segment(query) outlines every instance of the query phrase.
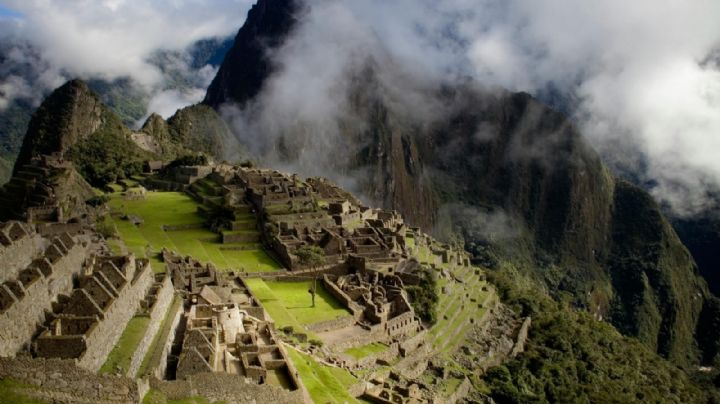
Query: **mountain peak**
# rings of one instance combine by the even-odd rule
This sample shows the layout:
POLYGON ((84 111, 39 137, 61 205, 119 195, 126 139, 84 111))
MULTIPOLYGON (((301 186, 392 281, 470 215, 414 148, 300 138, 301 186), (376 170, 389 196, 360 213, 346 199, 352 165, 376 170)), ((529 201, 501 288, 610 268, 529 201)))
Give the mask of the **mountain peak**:
POLYGON ((88 86, 84 81, 77 79, 69 81, 51 93, 33 115, 15 165, 15 172, 34 157, 43 154, 58 154, 62 156, 76 143, 92 134, 101 124, 106 110, 99 98, 88 86))
POLYGON ((266 78, 273 69, 266 50, 276 48, 282 44, 296 23, 296 15, 300 8, 300 0, 259 0, 250 10, 245 23, 238 32, 232 47, 228 52, 217 74, 208 89, 203 103, 216 109, 225 102, 245 103, 259 93, 266 78))

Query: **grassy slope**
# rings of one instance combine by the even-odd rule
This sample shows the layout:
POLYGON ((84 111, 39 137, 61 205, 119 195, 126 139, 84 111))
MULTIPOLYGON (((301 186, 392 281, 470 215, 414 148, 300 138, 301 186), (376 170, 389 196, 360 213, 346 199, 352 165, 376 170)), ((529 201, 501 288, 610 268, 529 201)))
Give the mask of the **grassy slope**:
POLYGON ((317 291, 315 300, 316 306, 311 308, 311 296, 308 291, 312 286, 312 281, 305 282, 265 282, 286 309, 302 324, 310 324, 335 319, 339 317, 349 316, 350 312, 343 306, 331 295, 327 291, 324 287, 321 281, 317 281, 317 291))
POLYGON ((306 332, 309 338, 316 338, 315 334, 306 330, 305 326, 316 322, 330 320, 343 316, 349 315, 349 311, 343 307, 318 283, 318 292, 316 296, 316 308, 311 307, 311 298, 308 292, 311 282, 273 282, 260 279, 246 279, 248 286, 260 301, 275 323, 277 328, 291 326, 297 332, 306 332))
POLYGON ((118 194, 113 194, 110 204, 113 211, 113 220, 122 238, 129 250, 143 257, 148 246, 155 252, 159 252, 164 247, 175 251, 183 255, 190 255, 202 262, 211 262, 221 269, 243 269, 248 272, 281 270, 281 267, 262 250, 223 250, 218 235, 204 228, 170 231, 163 231, 162 225, 201 225, 205 220, 196 212, 198 204, 186 194, 172 192, 149 192, 145 200, 127 201, 118 194), (138 227, 126 220, 120 218, 125 214, 141 217, 144 223, 138 227))
POLYGON ((297 351, 294 349, 290 348, 286 350, 300 374, 301 379, 313 400, 317 403, 354 403, 358 401, 347 392, 348 387, 358 382, 351 374, 343 369, 326 366, 315 361, 312 357, 297 351))

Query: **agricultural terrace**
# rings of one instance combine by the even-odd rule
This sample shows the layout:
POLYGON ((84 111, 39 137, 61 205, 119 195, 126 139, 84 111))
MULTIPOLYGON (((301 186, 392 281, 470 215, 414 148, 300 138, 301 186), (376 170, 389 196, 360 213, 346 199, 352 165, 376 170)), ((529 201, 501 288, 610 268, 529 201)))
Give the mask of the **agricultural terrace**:
POLYGON ((168 248, 184 256, 189 255, 203 263, 212 263, 220 270, 230 270, 252 272, 264 272, 281 270, 281 266, 264 252, 259 244, 245 243, 222 244, 219 235, 204 227, 204 218, 198 214, 199 204, 185 193, 171 192, 148 192, 143 200, 126 200, 118 191, 110 195, 111 217, 120 237, 129 251, 140 257, 150 258, 155 271, 164 272, 164 266, 156 256, 162 248, 168 248))
POLYGON ((413 237, 407 237, 406 242, 412 253, 421 263, 428 265, 435 265, 437 269, 449 271, 458 279, 462 279, 463 283, 453 281, 439 276, 437 282, 439 300, 437 307, 437 322, 429 329, 429 341, 436 352, 447 357, 459 347, 467 333, 473 325, 469 320, 473 319, 477 325, 484 320, 487 309, 497 297, 494 291, 480 275, 481 271, 478 267, 466 267, 443 263, 432 253, 432 249, 425 245, 418 244, 413 237), (451 293, 443 293, 442 289, 447 287, 451 293))

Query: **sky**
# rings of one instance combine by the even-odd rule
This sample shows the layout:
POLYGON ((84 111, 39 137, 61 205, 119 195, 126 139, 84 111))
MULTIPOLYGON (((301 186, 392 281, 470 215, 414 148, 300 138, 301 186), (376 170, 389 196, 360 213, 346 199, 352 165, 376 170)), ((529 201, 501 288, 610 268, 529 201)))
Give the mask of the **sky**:
POLYGON ((23 15, 15 10, 5 7, 2 5, 0 5, 0 17, 8 17, 12 18, 21 17, 23 15))
MULTIPOLYGON (((383 82, 424 114, 435 108, 417 83, 470 78, 480 83, 539 95, 552 87, 563 101, 560 106, 572 114, 577 126, 610 164, 638 171, 655 184, 651 190, 657 199, 671 204, 677 212, 691 214, 707 204, 707 192, 720 183, 720 23, 720 0, 462 0, 307 0, 311 9, 288 43, 273 56, 282 68, 265 89, 255 107, 264 109, 263 124, 240 122, 244 130, 276 130, 282 124, 295 125, 300 122, 329 133, 313 141, 338 140, 338 117, 347 118, 341 96, 348 91, 348 74, 369 59, 393 65, 383 82)), ((0 109, 8 98, 32 92, 39 86, 52 89, 69 76, 114 78, 128 76, 155 93, 151 105, 166 116, 180 106, 198 101, 215 71, 204 70, 196 87, 180 94, 162 87, 164 78, 148 59, 157 49, 182 49, 200 38, 231 35, 242 25, 253 0, 12 0, 0 2, 0 38, 19 38, 32 44, 40 56, 21 48, 10 55, 19 61, 41 59, 32 65, 40 70, 31 84, 11 75, 0 82, 0 109)))

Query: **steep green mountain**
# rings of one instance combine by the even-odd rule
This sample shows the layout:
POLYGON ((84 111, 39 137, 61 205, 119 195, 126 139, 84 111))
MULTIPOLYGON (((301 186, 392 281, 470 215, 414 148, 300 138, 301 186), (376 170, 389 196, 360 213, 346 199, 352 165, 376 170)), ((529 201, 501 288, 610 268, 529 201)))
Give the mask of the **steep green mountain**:
POLYGON ((44 155, 55 155, 62 159, 72 161, 80 173, 93 185, 99 186, 140 173, 144 161, 156 159, 168 160, 184 154, 202 152, 221 159, 223 151, 231 149, 227 141, 232 138, 227 127, 212 109, 202 106, 189 107, 180 111, 166 122, 156 115, 150 117, 141 132, 135 133, 124 126, 120 118, 102 103, 98 95, 91 91, 85 83, 79 80, 72 80, 54 91, 34 113, 15 164, 14 174, 18 173, 37 156, 44 155))
MULTIPOLYGON (((0 44, 0 81, 19 79, 31 87, 26 93, 21 93, 12 98, 5 108, 0 108, 0 185, 10 179, 14 162, 18 154, 32 114, 42 99, 49 95, 50 91, 44 87, 43 73, 52 69, 37 50, 30 44, 10 41, 0 44), (21 53, 24 57, 22 62, 4 56, 12 52, 21 53)), ((204 78, 198 77, 197 71, 207 65, 217 67, 232 44, 232 38, 209 38, 198 41, 182 51, 158 50, 148 61, 160 69, 164 77, 163 88, 184 91, 190 88, 201 88, 205 86, 204 78)), ((124 77, 111 80, 100 78, 87 78, 87 86, 99 96, 100 100, 119 117, 125 126, 132 127, 149 112, 147 108, 152 96, 148 91, 128 77, 124 77)))
MULTIPOLYGON (((325 151, 347 156, 348 143, 355 154, 326 169, 329 173, 362 169, 359 177, 364 193, 383 206, 399 210, 412 223, 428 230, 446 226, 463 234, 466 243, 482 260, 495 253, 513 262, 559 300, 569 294, 574 305, 610 322, 627 335, 638 337, 643 343, 682 366, 689 366, 707 359, 715 342, 696 336, 701 311, 713 300, 692 258, 651 198, 643 191, 615 179, 568 119, 529 95, 485 88, 473 82, 417 84, 419 96, 435 109, 429 123, 404 95, 391 91, 379 73, 393 64, 370 60, 364 68, 350 74, 349 111, 362 125, 340 122, 344 139, 325 151), (457 215, 458 208, 443 216, 452 204, 467 207, 484 216, 506 218, 500 225, 475 228, 473 221, 457 215), (439 220, 448 216, 450 224, 439 220)), ((203 102, 216 108, 225 102, 243 106, 253 101, 275 69, 267 55, 283 43, 302 14, 295 2, 261 0, 251 10, 203 102)), ((287 127, 277 146, 289 162, 297 154, 303 132, 287 127)))

